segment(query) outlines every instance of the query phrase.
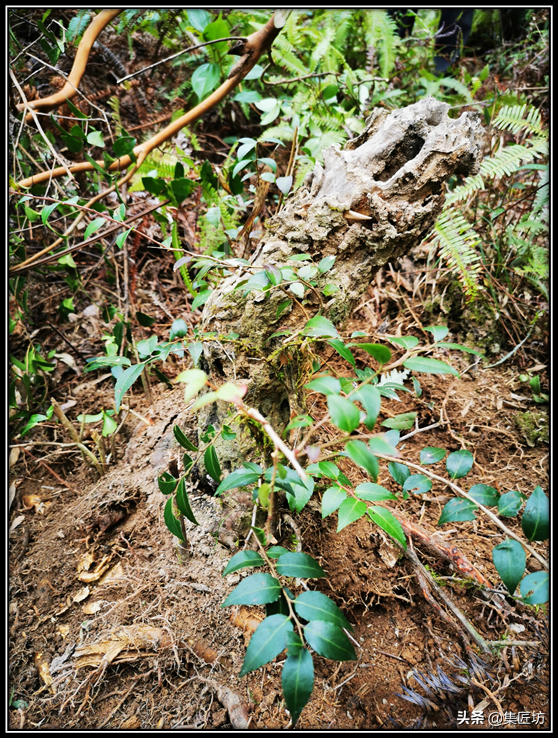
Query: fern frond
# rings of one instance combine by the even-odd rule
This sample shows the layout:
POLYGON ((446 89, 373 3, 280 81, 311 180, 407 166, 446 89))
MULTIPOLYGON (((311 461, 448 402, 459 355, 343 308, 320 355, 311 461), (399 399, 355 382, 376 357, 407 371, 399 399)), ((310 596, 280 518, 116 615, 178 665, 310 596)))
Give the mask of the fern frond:
POLYGON ((321 60, 328 54, 332 44, 334 36, 334 29, 330 28, 326 29, 322 39, 315 47, 312 53, 309 67, 311 72, 314 72, 321 60))
POLYGON ((540 171, 539 178, 539 188, 535 196, 532 209, 532 216, 540 214, 544 216, 544 220, 548 219, 549 195, 549 171, 548 166, 543 170, 540 171))
POLYGON ((446 196, 445 207, 467 199, 473 194, 484 189, 484 182, 481 174, 476 175, 467 178, 464 184, 457 187, 446 196))
POLYGON ((443 212, 435 226, 436 235, 434 241, 434 247, 439 246, 441 258, 445 261, 461 283, 467 299, 471 300, 475 297, 478 287, 477 281, 481 267, 481 257, 474 249, 480 240, 466 219, 460 214, 454 210, 443 212))
POLYGON ((112 111, 112 117, 114 121, 115 125, 115 132, 117 137, 120 137, 122 134, 122 126, 120 112, 120 100, 117 96, 113 96, 108 100, 108 104, 112 111))
POLYGON ((502 130, 508 130, 517 135, 524 130, 528 131, 533 134, 542 134, 542 125, 541 114, 539 110, 533 106, 525 104, 522 106, 507 106, 502 108, 494 121, 494 125, 502 130))
POLYGON ((498 178, 515 173, 521 164, 531 163, 534 159, 542 156, 543 152, 539 150, 537 146, 526 147, 522 145, 517 144, 504 147, 497 152, 493 157, 486 159, 481 163, 480 170, 480 175, 490 176, 498 178))
POLYGON ((365 18, 366 28, 365 35, 367 44, 378 49, 380 54, 380 72, 383 77, 389 77, 395 62, 395 48, 399 41, 396 23, 388 14, 385 10, 370 10, 365 12, 365 18))
POLYGON ((295 56, 294 47, 283 34, 280 34, 274 42, 273 51, 273 58, 282 66, 297 76, 303 75, 308 73, 308 71, 302 62, 295 56))

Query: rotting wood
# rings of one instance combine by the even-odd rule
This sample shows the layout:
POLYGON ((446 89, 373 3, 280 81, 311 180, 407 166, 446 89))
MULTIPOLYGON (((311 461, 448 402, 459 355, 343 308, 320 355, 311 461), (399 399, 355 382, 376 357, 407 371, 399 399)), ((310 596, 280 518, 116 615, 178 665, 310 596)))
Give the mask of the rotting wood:
MULTIPOLYGON (((213 340, 205 341, 201 365, 215 385, 225 382, 243 383, 249 388, 244 403, 260 412, 279 433, 291 418, 304 410, 301 389, 308 372, 308 354, 301 345, 291 349, 283 336, 269 338, 280 328, 299 334, 309 318, 319 313, 341 327, 380 268, 389 260, 403 255, 428 234, 444 204, 446 179, 455 174, 475 174, 480 167, 483 130, 477 113, 467 112, 457 119, 447 117, 448 105, 430 97, 393 113, 377 107, 368 120, 364 133, 341 150, 336 145, 323 151, 324 168, 318 163, 283 209, 266 223, 266 231, 249 264, 263 270, 266 265, 282 268, 297 265, 288 259, 301 254, 312 258, 315 264, 328 255, 337 257, 331 272, 316 276, 318 287, 308 291, 304 307, 295 300, 278 319, 277 308, 285 299, 285 291, 274 287, 267 292, 251 291, 246 298, 239 283, 250 275, 241 269, 220 283, 204 306, 201 330, 223 335, 235 332, 239 337, 234 344, 213 340), (326 283, 334 282, 339 289, 324 305, 319 295, 326 283), (368 220, 354 220, 356 212, 368 220)), ((237 437, 233 445, 218 439, 215 445, 223 470, 231 471, 256 454, 256 444, 247 424, 241 421, 233 424, 237 437)), ((200 432, 210 425, 228 424, 229 404, 220 402, 205 407, 200 414, 200 432)))

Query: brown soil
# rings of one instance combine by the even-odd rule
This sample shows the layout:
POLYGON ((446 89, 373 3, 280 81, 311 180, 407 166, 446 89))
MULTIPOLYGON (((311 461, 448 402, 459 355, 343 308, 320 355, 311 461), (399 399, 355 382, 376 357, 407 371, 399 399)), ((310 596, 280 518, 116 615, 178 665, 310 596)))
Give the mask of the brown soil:
MULTIPOLYGON (((58 455, 37 465, 42 446, 27 447, 11 470, 18 487, 10 521, 24 518, 10 535, 10 691, 28 707, 9 710, 12 728, 155 728, 230 729, 230 706, 217 687, 228 687, 245 705, 252 729, 279 729, 290 725, 281 690, 281 659, 242 679, 238 677, 250 635, 264 613, 263 608, 222 609, 223 600, 247 570, 222 578, 235 536, 219 534, 223 513, 201 478, 189 494, 200 528, 189 524, 190 558, 181 566, 162 515, 164 500, 155 480, 178 454, 171 428, 177 422, 193 439, 195 418, 183 410, 182 392, 157 385, 151 407, 139 389, 133 392, 133 408, 151 424, 130 415, 117 439, 117 460, 100 480, 86 465, 58 455), (30 494, 42 498, 30 510, 30 494)), ((398 558, 389 541, 363 518, 336 534, 336 514, 322 521, 317 494, 296 521, 303 550, 312 554, 328 573, 328 578, 308 582, 333 598, 353 624, 358 662, 335 663, 315 655, 315 689, 297 727, 303 729, 384 729, 456 725, 458 713, 479 705, 484 714, 529 713, 529 723, 505 727, 531 728, 535 712, 545 716, 537 728, 548 729, 547 607, 525 607, 508 598, 509 614, 498 613, 459 573, 422 551, 420 557, 442 581, 458 606, 487 640, 509 639, 537 642, 537 646, 505 648, 500 658, 485 658, 475 678, 469 656, 456 632, 436 614, 423 597, 409 561, 398 558), (467 675, 457 695, 447 687, 429 695, 412 674, 437 676, 439 668, 455 683, 467 675), (437 709, 427 711, 419 695, 433 699, 437 709), (400 698, 406 685, 419 704, 400 698)), ((528 446, 513 418, 533 405, 525 393, 522 401, 510 397, 521 392, 516 371, 505 366, 465 375, 461 381, 445 376, 423 376, 421 403, 406 393, 400 403, 385 400, 385 416, 418 409, 421 427, 437 422, 443 406, 452 424, 412 436, 400 446, 407 460, 418 462, 420 449, 429 445, 458 450, 461 437, 476 459, 465 488, 482 481, 504 492, 514 488, 529 495, 538 483, 547 489, 547 445, 528 446)), ((502 586, 491 560, 492 547, 502 539, 502 531, 480 514, 477 521, 444 525, 441 538, 452 541, 494 586, 502 586)), ((449 489, 436 482, 428 495, 395 503, 395 508, 433 533, 449 489)), ((75 390, 71 417, 112 403, 111 379, 75 390)), ((355 484, 364 480, 349 462, 340 463, 355 484)), ((395 484, 383 466, 379 482, 395 491, 395 484)), ((281 544, 293 545, 293 529, 283 527, 281 544)), ((463 370, 471 357, 452 356, 453 364, 463 370)), ((323 396, 311 395, 308 402, 318 412, 323 396)), ((507 518, 506 525, 520 533, 520 520, 507 518)), ((537 570, 541 565, 531 557, 526 569, 537 570)), ((349 330, 367 327, 360 319, 349 330)), ((332 365, 342 368, 335 357, 326 357, 332 365)), ((534 544, 544 555, 546 544, 534 544)), ((461 730, 476 727, 462 722, 461 730)))

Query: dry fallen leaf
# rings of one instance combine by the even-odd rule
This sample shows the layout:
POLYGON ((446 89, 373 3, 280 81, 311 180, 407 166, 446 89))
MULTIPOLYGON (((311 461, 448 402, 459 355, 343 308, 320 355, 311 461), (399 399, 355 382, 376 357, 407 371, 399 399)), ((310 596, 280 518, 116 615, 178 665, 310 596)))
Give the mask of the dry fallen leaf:
POLYGON ((102 609, 102 601, 95 601, 97 602, 86 603, 82 608, 83 613, 87 615, 95 615, 98 611, 102 609))
POLYGON ((87 586, 83 588, 73 597, 73 601, 77 603, 82 601, 88 597, 90 593, 91 589, 87 586))
POLYGON ((34 663, 39 673, 40 677, 45 684, 46 685, 50 686, 52 692, 55 692, 51 685, 53 680, 49 669, 49 665, 44 656, 42 652, 36 652, 34 655, 34 663))
POLYGON ((25 520, 25 516, 21 515, 21 516, 16 517, 13 521, 10 527, 9 534, 11 535, 12 532, 25 520))

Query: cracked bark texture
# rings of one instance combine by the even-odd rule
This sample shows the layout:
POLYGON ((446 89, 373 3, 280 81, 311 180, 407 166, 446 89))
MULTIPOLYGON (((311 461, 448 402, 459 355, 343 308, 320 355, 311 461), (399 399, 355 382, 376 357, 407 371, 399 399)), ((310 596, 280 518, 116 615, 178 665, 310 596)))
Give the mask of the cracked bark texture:
MULTIPOLYGON (((302 266, 287 260, 296 254, 307 254, 317 264, 323 257, 335 255, 334 268, 324 275, 318 275, 316 291, 306 290, 303 304, 306 314, 296 302, 277 319, 276 310, 288 295, 278 288, 246 294, 236 286, 250 275, 241 270, 222 281, 204 306, 201 329, 218 334, 215 340, 205 341, 201 365, 216 385, 228 381, 249 386, 244 403, 257 408, 280 433, 293 415, 303 411, 300 389, 306 379, 304 351, 291 349, 284 337, 268 338, 279 329, 301 330, 309 318, 319 313, 341 327, 380 268, 389 260, 401 256, 425 238, 443 207, 446 181, 454 174, 471 175, 478 172, 481 159, 483 131, 478 114, 469 111, 457 119, 447 117, 448 105, 431 97, 392 113, 380 108, 374 109, 363 133, 340 150, 337 145, 323 151, 324 166, 317 164, 298 191, 287 202, 282 211, 266 222, 266 232, 251 259, 251 267, 275 266, 279 268, 302 266), (335 283, 340 290, 328 299, 321 292, 326 283, 335 283), (370 220, 352 221, 348 210, 368 216, 370 220), (240 337, 233 343, 218 338, 234 331, 240 337)), ((237 438, 233 443, 218 441, 216 448, 224 471, 238 468, 244 460, 263 456, 251 430, 243 424, 236 426, 237 438)), ((223 402, 208 406, 200 417, 200 429, 229 422, 231 406, 223 402)))

